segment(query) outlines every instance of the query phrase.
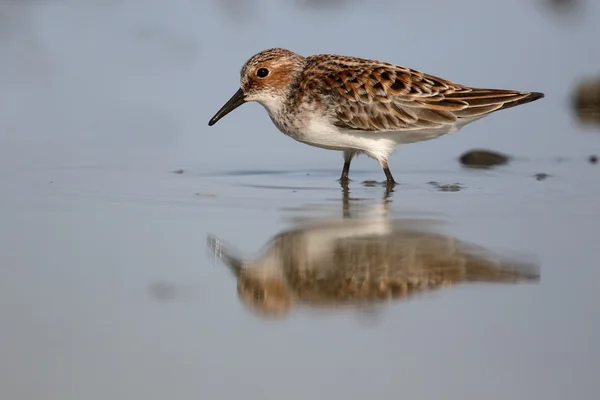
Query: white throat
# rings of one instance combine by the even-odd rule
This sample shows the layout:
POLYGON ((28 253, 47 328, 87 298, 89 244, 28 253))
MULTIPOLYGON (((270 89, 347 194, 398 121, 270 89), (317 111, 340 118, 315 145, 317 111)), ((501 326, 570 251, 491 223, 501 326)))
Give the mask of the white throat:
POLYGON ((263 94, 260 98, 255 100, 264 107, 272 118, 281 113, 284 103, 284 99, 280 96, 269 94, 263 94))

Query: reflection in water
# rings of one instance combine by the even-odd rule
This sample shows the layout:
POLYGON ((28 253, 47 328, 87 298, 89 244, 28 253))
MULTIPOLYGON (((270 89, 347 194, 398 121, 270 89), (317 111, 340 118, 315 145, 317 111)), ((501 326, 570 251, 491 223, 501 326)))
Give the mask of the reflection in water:
POLYGON ((280 316, 289 312, 294 306, 325 307, 329 308, 372 305, 394 299, 404 299, 414 294, 462 282, 482 282, 509 283, 540 280, 537 265, 504 258, 484 248, 435 232, 432 228, 439 225, 439 220, 389 219, 384 211, 373 217, 353 218, 300 220, 291 228, 272 237, 261 256, 253 260, 243 260, 219 239, 209 236, 208 245, 217 259, 227 265, 237 278, 239 298, 253 311, 264 316, 280 316))

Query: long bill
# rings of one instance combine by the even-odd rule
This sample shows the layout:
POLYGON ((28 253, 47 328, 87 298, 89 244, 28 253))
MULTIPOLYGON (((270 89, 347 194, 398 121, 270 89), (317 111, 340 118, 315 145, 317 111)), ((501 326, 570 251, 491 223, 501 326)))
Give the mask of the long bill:
POLYGON ((230 99, 211 119, 208 124, 210 126, 214 125, 218 121, 229 113, 237 108, 246 102, 245 96, 241 88, 230 98, 230 99))

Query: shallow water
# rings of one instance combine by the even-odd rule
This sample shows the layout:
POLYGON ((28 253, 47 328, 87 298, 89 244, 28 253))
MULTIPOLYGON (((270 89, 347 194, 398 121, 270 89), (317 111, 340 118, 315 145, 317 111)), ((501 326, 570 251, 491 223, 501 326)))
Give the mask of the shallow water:
POLYGON ((382 22, 374 33, 389 33, 392 16, 354 1, 315 12, 296 2, 271 8, 268 15, 236 23, 238 17, 213 4, 175 2, 173 7, 142 8, 134 1, 96 2, 2 8, 17 24, 5 29, 1 40, 0 237, 0 398, 12 399, 319 398, 391 397, 469 399, 596 398, 598 390, 600 320, 596 317, 600 213, 600 165, 588 162, 589 155, 600 153, 600 132, 595 126, 580 126, 568 104, 575 81, 597 73, 600 57, 596 49, 600 6, 579 1, 579 11, 565 15, 536 3, 510 2, 481 6, 471 0, 450 7, 431 0, 440 14, 431 15, 415 5, 406 7, 404 23, 395 29, 400 38, 416 30, 407 22, 427 13, 432 31, 420 29, 421 38, 406 40, 400 52, 374 40, 341 41, 344 32, 367 15, 382 22), (278 134, 259 106, 244 106, 209 129, 206 121, 236 89, 239 66, 254 50, 281 44, 307 54, 325 51, 371 56, 407 64, 465 83, 545 91, 546 99, 478 121, 456 134, 400 149, 389 162, 398 184, 390 194, 380 182, 385 177, 374 161, 361 157, 353 164, 348 192, 337 183, 343 162, 339 154, 302 145, 278 134), (285 260, 309 264, 331 256, 337 245, 336 271, 370 265, 373 278, 391 258, 408 271, 438 267, 442 274, 463 266, 465 247, 483 255, 497 268, 503 260, 538 271, 527 282, 462 282, 383 300, 341 302, 340 292, 324 305, 292 292, 251 293, 250 302, 238 298, 237 279, 221 258, 226 247, 245 265, 267 261, 274 272, 285 260), (457 158, 469 148, 491 148, 516 157, 506 165, 487 170, 465 169, 457 158), (279 249, 272 240, 295 231, 314 245, 279 249), (432 52, 422 48, 452 27, 461 38, 432 52), (250 304, 275 298, 275 306, 285 305, 283 314, 266 316, 250 304), (421 244, 390 232, 390 226, 424 229, 421 244), (469 11, 476 17, 469 28, 448 23, 469 11), (481 41, 495 46, 481 46, 468 64, 462 60, 481 41), (266 33, 287 26, 276 42, 266 33), (211 68, 210 57, 222 60, 223 68, 211 68), (501 30, 507 23, 530 31, 501 30), (206 39, 214 31, 221 35, 218 43, 206 39), (260 258, 275 247, 277 257, 260 258), (331 23, 344 28, 338 37, 331 23))

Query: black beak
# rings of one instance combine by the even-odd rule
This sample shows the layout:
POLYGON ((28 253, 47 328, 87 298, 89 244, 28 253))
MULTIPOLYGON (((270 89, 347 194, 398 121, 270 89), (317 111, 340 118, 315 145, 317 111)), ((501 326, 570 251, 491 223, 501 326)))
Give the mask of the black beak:
POLYGON ((235 109, 237 108, 246 102, 245 96, 241 88, 231 97, 231 98, 211 119, 208 124, 210 126, 214 125, 219 120, 235 109))

